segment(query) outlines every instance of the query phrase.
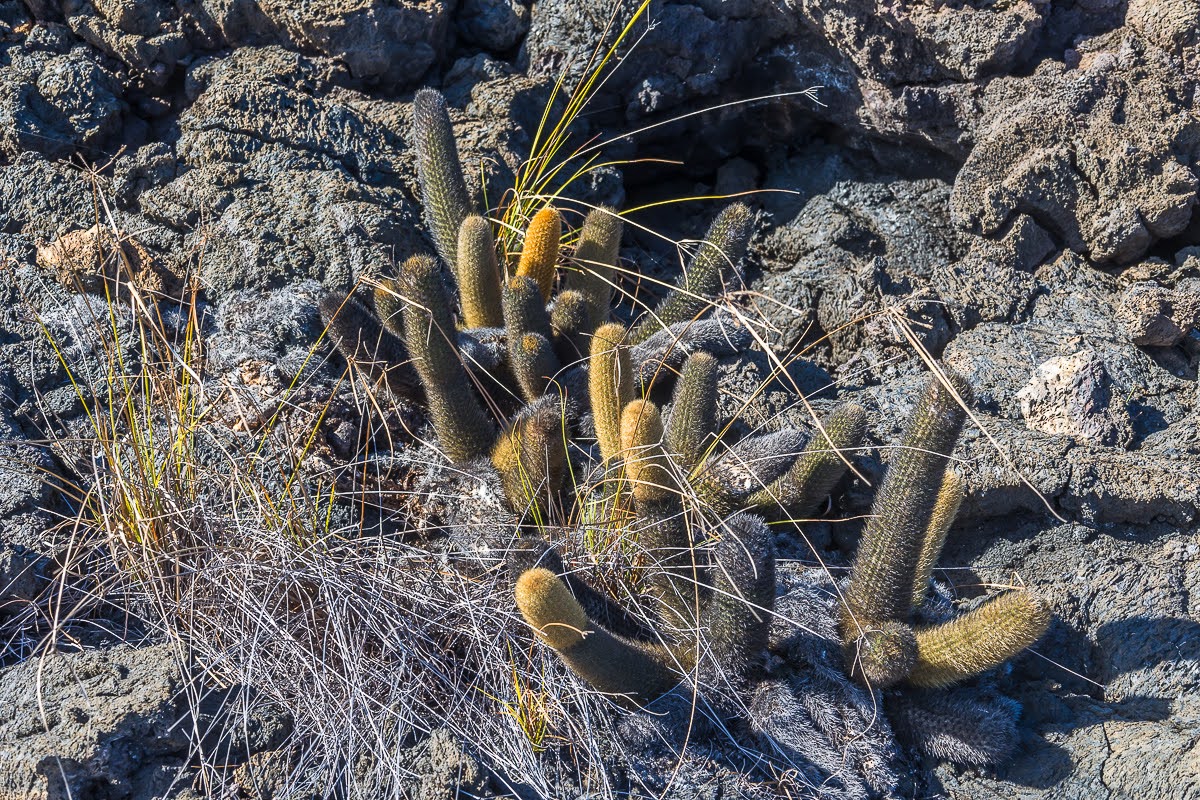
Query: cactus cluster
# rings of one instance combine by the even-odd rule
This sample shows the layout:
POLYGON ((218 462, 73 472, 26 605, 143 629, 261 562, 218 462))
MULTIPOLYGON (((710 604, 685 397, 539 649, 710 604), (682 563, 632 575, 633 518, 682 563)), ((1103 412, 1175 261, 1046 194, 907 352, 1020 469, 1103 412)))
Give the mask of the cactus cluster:
POLYGON ((844 595, 844 604, 839 626, 852 674, 868 684, 883 689, 903 682, 922 688, 944 688, 993 668, 1033 644, 1045 631, 1051 617, 1045 605, 1029 592, 1014 590, 998 595, 966 615, 938 624, 912 625, 926 603, 931 574, 963 496, 962 480, 955 471, 947 469, 947 461, 966 417, 963 405, 971 396, 968 384, 952 372, 946 382, 932 381, 924 391, 878 493, 844 595))
MULTIPOLYGON (((562 213, 548 205, 532 217, 516 262, 498 254, 491 222, 471 209, 443 97, 424 89, 415 98, 413 138, 426 220, 439 258, 419 254, 405 261, 394 278, 380 281, 371 297, 327 295, 319 306, 334 344, 382 391, 424 401, 440 453, 463 482, 454 513, 461 527, 484 531, 484 546, 506 553, 517 607, 538 638, 589 685, 632 706, 649 702, 682 684, 699 688, 711 707, 729 718, 745 711, 749 689, 762 682, 777 590, 774 539, 765 517, 812 514, 846 472, 846 453, 861 445, 866 411, 854 404, 837 408, 810 439, 792 430, 752 435, 732 444, 723 443, 716 402, 719 359, 749 348, 751 336, 733 313, 714 308, 714 298, 734 279, 751 233, 752 211, 739 203, 721 211, 675 288, 629 327, 610 319, 623 223, 613 210, 598 207, 586 215, 572 250, 566 252, 562 213), (551 542, 565 529, 602 531, 609 537, 637 543, 645 593, 654 601, 650 625, 568 570, 551 542)), ((961 681, 999 664, 1036 640, 1049 621, 1045 607, 1025 592, 1007 593, 958 618, 947 618, 927 596, 931 571, 962 494, 961 482, 945 466, 962 424, 967 386, 953 375, 948 384, 932 381, 890 466, 848 582, 837 626, 850 674, 870 690, 889 689, 916 742, 944 740, 928 727, 959 711, 903 687, 937 688, 961 681)), ((755 730, 771 730, 771 722, 748 720, 755 730)))
POLYGON ((946 370, 945 380, 932 380, 922 394, 879 489, 842 597, 838 626, 850 675, 871 688, 884 690, 892 720, 900 734, 938 756, 969 763, 995 763, 1006 758, 1014 744, 1012 703, 1001 702, 998 711, 981 706, 971 692, 939 692, 993 669, 1034 644, 1045 632, 1052 618, 1048 606, 1033 593, 1015 588, 989 598, 967 613, 956 615, 948 602, 933 590, 931 575, 963 498, 963 478, 947 466, 971 399, 970 387, 959 375, 946 370), (944 745, 949 738, 957 747, 944 745))

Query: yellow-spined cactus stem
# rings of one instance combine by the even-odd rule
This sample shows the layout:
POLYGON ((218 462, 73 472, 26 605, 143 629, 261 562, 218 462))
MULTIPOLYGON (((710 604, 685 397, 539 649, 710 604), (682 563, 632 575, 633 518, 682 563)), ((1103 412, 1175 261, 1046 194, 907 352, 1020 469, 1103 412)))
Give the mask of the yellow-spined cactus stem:
POLYGON ((912 603, 914 610, 922 604, 927 593, 933 570, 940 556, 949 530, 961 506, 964 496, 964 483, 960 474, 953 470, 946 470, 923 541, 914 581, 912 603))
POLYGON ((670 462, 662 444, 664 431, 661 414, 654 404, 645 400, 634 400, 626 405, 621 415, 621 454, 624 464, 626 478, 631 487, 635 502, 640 504, 662 502, 680 493, 670 469, 670 462))
POLYGON ((594 625, 561 579, 545 568, 534 568, 524 572, 517 581, 515 592, 517 606, 525 619, 535 630, 540 640, 553 649, 574 672, 599 691, 645 701, 669 690, 680 678, 670 669, 671 657, 651 646, 625 641, 594 625))
POLYGON ((615 322, 601 326, 596 332, 591 343, 589 362, 589 393, 596 434, 603 460, 607 462, 616 457, 621 449, 621 414, 626 404, 634 398, 632 368, 627 348, 623 344, 626 332, 624 327, 615 322))
POLYGON ((970 612, 952 621, 916 632, 918 651, 917 661, 908 679, 911 684, 927 688, 945 687, 975 676, 1008 660, 1032 645, 1044 634, 1053 617, 1045 602, 1028 591, 1014 590, 997 596, 970 612))
POLYGON ((490 221, 480 216, 472 215, 463 221, 458 238, 458 263, 456 278, 458 282, 464 322, 466 328, 499 327, 503 325, 500 281, 490 221))

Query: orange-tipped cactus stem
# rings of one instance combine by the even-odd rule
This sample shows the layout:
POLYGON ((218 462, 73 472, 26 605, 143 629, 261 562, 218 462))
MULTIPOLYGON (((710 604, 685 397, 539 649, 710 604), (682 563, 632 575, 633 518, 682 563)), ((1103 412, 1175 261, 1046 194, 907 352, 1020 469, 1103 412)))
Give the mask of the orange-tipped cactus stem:
POLYGON ((531 278, 538 285, 544 303, 549 301, 553 288, 557 258, 559 253, 562 229, 562 218, 557 210, 548 206, 535 214, 527 230, 518 265, 516 275, 531 278))
POLYGON ((637 517, 633 532, 644 555, 650 572, 649 587, 670 613, 663 615, 664 621, 682 630, 694 630, 699 613, 699 569, 683 509, 682 494, 670 460, 663 447, 664 431, 660 412, 654 404, 646 400, 636 399, 625 406, 621 420, 621 456, 623 460, 624 482, 633 498, 637 517))
POLYGON ((671 471, 671 465, 663 446, 664 430, 660 412, 654 404, 645 400, 633 400, 624 407, 621 417, 621 450, 626 478, 630 485, 634 499, 638 505, 660 503, 679 496, 679 488, 671 471))

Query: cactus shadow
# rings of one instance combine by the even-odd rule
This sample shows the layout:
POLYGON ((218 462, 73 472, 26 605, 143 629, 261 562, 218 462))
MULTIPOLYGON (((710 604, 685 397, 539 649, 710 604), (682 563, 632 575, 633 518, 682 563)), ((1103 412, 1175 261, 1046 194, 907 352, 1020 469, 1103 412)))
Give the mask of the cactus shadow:
MULTIPOLYGON (((995 779, 1034 789, 1050 789, 1067 779, 1077 766, 1070 750, 1046 737, 1059 738, 1109 722, 1165 722, 1172 717, 1173 699, 1187 690, 1188 666, 1200 658, 1200 623, 1188 619, 1138 617, 1106 623, 1097 629, 1094 645, 1088 636, 1058 620, 1037 648, 1044 658, 1026 656, 1017 663, 1001 689, 1023 705, 1022 740, 1017 756, 994 772, 995 779), (1122 696, 1114 699, 1105 699, 1115 691, 1122 696), (1056 687, 1052 692, 1046 688, 1053 683, 1056 687)), ((932 788, 943 789, 935 776, 932 788)))
POLYGON ((1165 698, 1177 697, 1189 691, 1194 680, 1194 664, 1200 661, 1200 622, 1182 617, 1132 617, 1102 624, 1096 631, 1097 666, 1102 682, 1120 684, 1113 689, 1124 694, 1127 689, 1131 695, 1144 693, 1165 698))
MULTIPOLYGON (((1072 774, 1076 765, 1071 755, 1065 748, 1029 733, 1021 743, 1019 751, 1013 759, 1001 767, 989 772, 989 776, 998 782, 1039 790, 1051 789, 1060 784, 1072 774)), ((928 796, 940 797, 953 796, 937 773, 930 773, 928 796)))

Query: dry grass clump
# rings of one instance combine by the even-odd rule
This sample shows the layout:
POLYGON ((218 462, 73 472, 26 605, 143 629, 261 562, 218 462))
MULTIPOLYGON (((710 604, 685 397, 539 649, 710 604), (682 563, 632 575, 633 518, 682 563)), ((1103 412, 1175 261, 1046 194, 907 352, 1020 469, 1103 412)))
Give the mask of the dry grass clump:
MULTIPOLYGON (((271 758, 290 776, 277 787, 275 797, 344 794, 349 797, 378 797, 419 778, 404 750, 442 727, 491 768, 498 783, 520 783, 541 796, 551 794, 558 770, 603 784, 605 772, 594 725, 607 725, 609 717, 596 711, 608 702, 584 693, 546 692, 547 684, 571 685, 554 656, 535 646, 513 607, 510 580, 497 561, 458 562, 427 528, 417 537, 404 516, 339 493, 347 476, 300 469, 322 440, 321 426, 330 406, 298 401, 314 388, 293 384, 278 403, 279 413, 255 433, 232 430, 222 412, 225 390, 205 372, 202 311, 193 294, 186 302, 150 297, 127 281, 120 289, 128 304, 81 294, 68 306, 43 315, 45 329, 86 412, 56 432, 51 446, 75 472, 66 492, 76 513, 57 531, 69 556, 55 588, 58 639, 69 638, 81 621, 131 614, 154 635, 178 642, 181 657, 207 688, 245 687, 290 717, 292 734, 271 758)), ((242 755, 214 748, 201 730, 196 736, 196 785, 215 795, 255 776, 242 755)), ((351 474, 365 467, 361 461, 344 467, 351 474)), ((223 725, 244 724, 228 713, 223 725)))

